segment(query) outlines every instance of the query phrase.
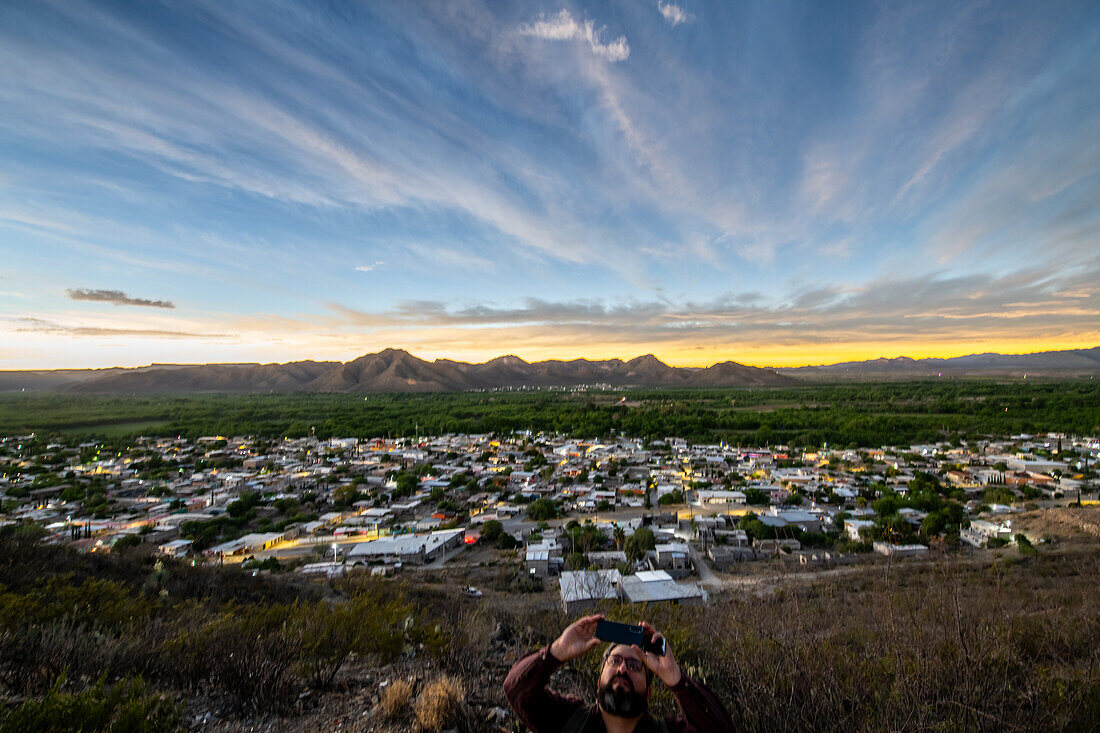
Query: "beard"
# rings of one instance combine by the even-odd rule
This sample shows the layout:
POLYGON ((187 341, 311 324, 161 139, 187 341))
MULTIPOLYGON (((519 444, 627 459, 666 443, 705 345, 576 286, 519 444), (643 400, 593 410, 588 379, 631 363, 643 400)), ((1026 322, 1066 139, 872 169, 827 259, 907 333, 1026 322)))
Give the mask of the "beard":
POLYGON ((635 718, 645 713, 647 709, 647 700, 646 696, 635 691, 631 680, 624 675, 618 674, 597 690, 598 705, 608 714, 624 718, 635 718), (615 682, 620 679, 626 681, 626 687, 616 687, 615 682))

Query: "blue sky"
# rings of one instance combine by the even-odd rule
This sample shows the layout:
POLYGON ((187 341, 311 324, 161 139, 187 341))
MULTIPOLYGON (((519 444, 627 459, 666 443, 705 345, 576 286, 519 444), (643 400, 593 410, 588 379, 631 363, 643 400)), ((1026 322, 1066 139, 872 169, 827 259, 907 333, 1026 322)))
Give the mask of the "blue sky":
POLYGON ((394 345, 422 356, 481 360, 511 352, 529 359, 657 355, 672 364, 801 364, 903 354, 917 356, 1095 346, 1100 338, 1100 6, 1093 2, 900 3, 656 2, 591 3, 9 2, 0 10, 0 368, 55 368, 181 362, 347 359, 394 345))

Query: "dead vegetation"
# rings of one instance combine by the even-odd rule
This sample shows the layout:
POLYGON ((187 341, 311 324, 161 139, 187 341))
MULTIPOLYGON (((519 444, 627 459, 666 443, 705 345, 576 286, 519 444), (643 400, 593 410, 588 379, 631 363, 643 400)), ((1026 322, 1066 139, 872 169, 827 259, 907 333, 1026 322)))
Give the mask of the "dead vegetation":
MULTIPOLYGON (((75 695, 105 675, 108 686, 141 676, 154 691, 187 701, 184 723, 212 715, 203 730, 314 730, 324 727, 369 731, 517 731, 500 687, 509 667, 524 654, 549 642, 570 621, 550 595, 492 590, 479 600, 460 599, 455 586, 351 577, 326 590, 329 600, 298 600, 275 579, 241 586, 243 600, 229 601, 215 574, 193 583, 185 567, 143 568, 133 560, 90 558, 8 539, 0 542, 0 689, 12 701, 44 698, 60 678, 75 695)), ((1042 544, 1037 558, 1006 551, 980 560, 947 555, 934 562, 877 564, 819 580, 774 585, 759 592, 739 591, 715 598, 707 608, 605 606, 608 615, 629 622, 643 616, 665 632, 685 669, 714 688, 743 730, 1096 730, 1100 719, 1100 553, 1095 542, 1042 544)), ((560 670, 553 684, 562 692, 592 697, 596 655, 560 670)), ((672 712, 675 702, 665 690, 652 700, 655 711, 672 712)), ((239 573, 224 571, 227 585, 243 583, 239 573)), ((0 722, 13 710, 12 703, 0 709, 0 722)))
POLYGON ((1045 538, 1050 541, 1090 545, 1100 539, 1100 507, 1061 507, 1052 509, 1026 512, 1013 518, 1013 527, 1036 539, 1045 538))
POLYGON ((378 706, 379 715, 386 721, 395 722, 405 720, 410 717, 413 686, 409 680, 401 679, 396 679, 383 689, 378 706))
POLYGON ((415 702, 414 712, 417 723, 422 730, 434 732, 440 731, 445 727, 457 726, 464 718, 463 711, 466 695, 465 686, 462 680, 452 675, 441 675, 426 685, 415 702))

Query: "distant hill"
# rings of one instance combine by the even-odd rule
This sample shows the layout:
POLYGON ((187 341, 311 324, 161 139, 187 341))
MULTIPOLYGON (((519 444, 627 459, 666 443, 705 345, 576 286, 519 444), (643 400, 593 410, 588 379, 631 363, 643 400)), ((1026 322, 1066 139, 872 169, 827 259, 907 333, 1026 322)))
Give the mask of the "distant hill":
POLYGON ((0 392, 75 392, 93 394, 275 393, 345 393, 444 392, 495 389, 570 387, 602 384, 618 387, 706 387, 794 385, 804 381, 910 379, 950 376, 998 377, 1047 376, 1074 377, 1100 374, 1100 348, 1015 355, 979 354, 947 359, 914 359, 905 357, 792 368, 758 368, 727 361, 704 368, 671 367, 650 354, 629 360, 550 360, 531 363, 511 354, 478 364, 442 359, 428 362, 399 349, 388 349, 344 363, 307 361, 273 364, 246 363, 197 365, 157 364, 136 368, 0 371, 0 392))
POLYGON ((804 379, 852 378, 856 379, 937 377, 941 375, 960 376, 1078 376, 1100 374, 1100 346, 1089 349, 1083 349, 1008 355, 987 353, 944 359, 933 358, 917 359, 905 357, 792 368, 781 368, 777 370, 782 374, 804 379))
POLYGON ((480 365, 443 359, 427 362, 402 350, 389 349, 344 363, 307 361, 278 364, 156 365, 131 369, 77 370, 0 372, 0 391, 73 392, 92 394, 168 394, 208 392, 237 393, 346 393, 443 392, 487 389, 568 387, 602 384, 620 387, 700 387, 788 385, 798 381, 770 370, 726 362, 706 368, 674 368, 648 354, 625 362, 619 359, 528 362, 516 356, 502 356, 480 365))

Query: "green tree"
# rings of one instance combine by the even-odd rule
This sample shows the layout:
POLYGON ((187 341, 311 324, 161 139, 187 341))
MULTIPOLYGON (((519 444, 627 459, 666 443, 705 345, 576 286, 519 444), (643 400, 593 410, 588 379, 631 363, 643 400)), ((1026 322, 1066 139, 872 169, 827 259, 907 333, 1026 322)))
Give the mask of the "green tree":
POLYGON ((643 527, 638 529, 629 537, 625 540, 625 552, 628 558, 631 562, 635 562, 644 557, 647 551, 655 549, 655 537, 653 531, 647 528, 643 527))
POLYGON ((360 493, 357 487, 353 484, 346 484, 338 487, 333 493, 333 501, 339 507, 348 507, 360 499, 360 493))
POLYGON ((659 497, 658 504, 663 506, 667 505, 680 504, 684 503, 684 496, 682 490, 676 489, 659 497))
POLYGON ((745 490, 746 502, 751 505, 757 505, 762 506, 770 504, 770 498, 767 492, 760 489, 751 488, 745 490))
POLYGON ((527 507, 525 513, 528 519, 535 521, 547 520, 557 517, 558 513, 558 507, 552 500, 545 498, 540 498, 530 503, 527 507))
POLYGON ((503 525, 499 520, 487 520, 482 526, 480 533, 480 537, 489 543, 495 543, 504 532, 503 525))
POLYGON ((568 554, 565 558, 565 563, 566 569, 571 571, 584 570, 587 566, 587 557, 582 553, 578 552, 574 552, 568 554))
POLYGON ((128 534, 116 540, 112 547, 112 552, 117 552, 121 553, 139 546, 142 544, 142 539, 139 535, 128 534))
POLYGON ((240 495, 238 499, 230 503, 227 508, 228 514, 234 518, 241 518, 248 514, 251 510, 259 504, 260 500, 260 495, 255 492, 245 492, 240 495))

